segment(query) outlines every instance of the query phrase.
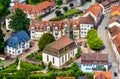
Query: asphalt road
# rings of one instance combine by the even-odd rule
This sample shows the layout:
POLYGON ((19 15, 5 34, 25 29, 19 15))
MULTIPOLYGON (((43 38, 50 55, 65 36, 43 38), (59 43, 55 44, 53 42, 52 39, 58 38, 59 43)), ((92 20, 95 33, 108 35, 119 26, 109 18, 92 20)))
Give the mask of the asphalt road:
MULTIPOLYGON (((102 20, 101 24, 98 26, 98 34, 100 38, 103 40, 105 47, 103 50, 103 52, 108 54, 108 61, 109 61, 109 63, 112 63, 112 66, 110 70, 112 71, 112 73, 117 72, 118 73, 118 63, 111 45, 110 40, 108 35, 108 30, 107 29, 105 29, 106 26, 108 26, 108 21, 109 21, 110 13, 106 14, 104 16, 103 20, 102 20)), ((113 76, 113 79, 117 79, 113 76)), ((113 75, 113 74, 112 74, 113 75)))

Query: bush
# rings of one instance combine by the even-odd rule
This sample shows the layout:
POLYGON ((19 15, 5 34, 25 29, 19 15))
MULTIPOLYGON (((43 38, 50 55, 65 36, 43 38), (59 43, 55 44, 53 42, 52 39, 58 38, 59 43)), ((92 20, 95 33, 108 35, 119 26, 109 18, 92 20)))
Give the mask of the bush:
POLYGON ((3 71, 8 73, 12 73, 16 71, 17 65, 18 64, 14 63, 4 69, 3 71))
POLYGON ((42 55, 40 53, 34 54, 36 53, 32 53, 26 57, 28 59, 32 59, 42 61, 42 55))
POLYGON ((51 71, 52 69, 52 63, 50 61, 48 65, 48 70, 51 71))

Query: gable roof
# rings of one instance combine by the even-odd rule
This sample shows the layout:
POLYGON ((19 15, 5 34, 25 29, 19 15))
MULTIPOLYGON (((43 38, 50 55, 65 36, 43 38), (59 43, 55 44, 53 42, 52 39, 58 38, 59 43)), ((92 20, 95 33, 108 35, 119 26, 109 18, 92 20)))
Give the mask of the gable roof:
POLYGON ((22 43, 26 42, 30 40, 30 38, 26 32, 25 31, 21 31, 19 32, 18 32, 11 37, 6 40, 6 44, 11 47, 16 48, 18 45, 19 44, 22 42, 24 42, 22 43))
POLYGON ((18 8, 24 11, 26 11, 30 14, 41 12, 41 11, 46 9, 50 7, 53 7, 55 5, 53 3, 48 1, 45 1, 41 3, 36 6, 35 5, 25 4, 20 3, 16 2, 15 1, 15 5, 11 8, 14 10, 18 8))
POLYGON ((107 61, 105 62, 99 62, 94 64, 109 64, 108 63, 108 54, 94 53, 82 53, 81 56, 81 64, 93 64, 95 63, 93 62, 85 62, 88 61, 96 61, 94 60, 99 61, 107 61))
POLYGON ((95 79, 112 79, 112 75, 110 71, 106 71, 104 72, 96 72, 94 73, 95 79))
POLYGON ((120 17, 120 6, 113 6, 111 10, 111 14, 112 16, 117 15, 119 15, 120 17))
POLYGON ((88 16, 84 17, 80 17, 80 18, 79 21, 80 19, 80 24, 94 24, 94 22, 95 22, 93 17, 89 14, 88 16))
POLYGON ((54 49, 59 50, 65 47, 74 42, 75 41, 71 40, 68 36, 64 36, 59 39, 50 44, 46 45, 49 47, 54 49))
POLYGON ((94 16, 98 17, 99 13, 100 12, 102 8, 99 3, 96 3, 92 5, 85 11, 85 14, 89 12, 91 12, 94 16))
POLYGON ((120 33, 120 28, 117 26, 111 26, 113 27, 109 28, 109 31, 112 37, 119 33, 120 33))

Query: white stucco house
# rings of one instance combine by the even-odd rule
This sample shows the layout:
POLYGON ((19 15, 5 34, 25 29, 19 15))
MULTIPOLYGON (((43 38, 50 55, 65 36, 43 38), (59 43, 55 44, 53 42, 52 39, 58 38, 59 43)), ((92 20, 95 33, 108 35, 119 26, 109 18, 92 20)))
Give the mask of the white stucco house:
POLYGON ((85 17, 81 17, 80 20, 80 24, 79 22, 80 26, 80 37, 86 37, 88 31, 92 29, 94 29, 95 23, 94 18, 90 15, 89 15, 85 17))
POLYGON ((108 68, 108 54, 92 53, 82 53, 81 56, 81 70, 84 72, 90 72, 101 71, 101 67, 102 69, 104 67, 106 70, 107 72, 108 68))
POLYGON ((6 17, 5 21, 6 25, 6 30, 12 31, 13 30, 9 28, 9 24, 11 20, 12 14, 10 14, 6 17))
POLYGON ((22 52, 30 47, 29 40, 30 42, 30 37, 28 35, 25 31, 21 31, 16 33, 15 34, 6 40, 6 46, 4 50, 4 52, 14 57, 15 56, 16 56, 22 53, 22 52))
POLYGON ((75 55, 77 52, 77 46, 75 42, 76 41, 71 40, 68 36, 64 36, 62 37, 56 41, 55 41, 52 43, 47 45, 44 50, 42 54, 43 59, 42 59, 45 64, 48 64, 50 62, 53 64, 51 65, 57 68, 60 68, 64 66, 65 62, 67 62, 72 56, 72 58, 76 56, 75 55))

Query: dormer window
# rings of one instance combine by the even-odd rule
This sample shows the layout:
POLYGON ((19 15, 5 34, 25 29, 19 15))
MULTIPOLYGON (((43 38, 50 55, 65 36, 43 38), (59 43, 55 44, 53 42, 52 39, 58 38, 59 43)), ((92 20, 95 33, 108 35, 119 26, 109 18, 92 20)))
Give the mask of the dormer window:
POLYGON ((50 27, 47 27, 47 32, 50 32, 50 27))
POLYGON ((74 26, 73 24, 73 30, 76 30, 77 29, 75 24, 74 26))
POLYGON ((58 30, 58 27, 55 27, 55 30, 58 30))

